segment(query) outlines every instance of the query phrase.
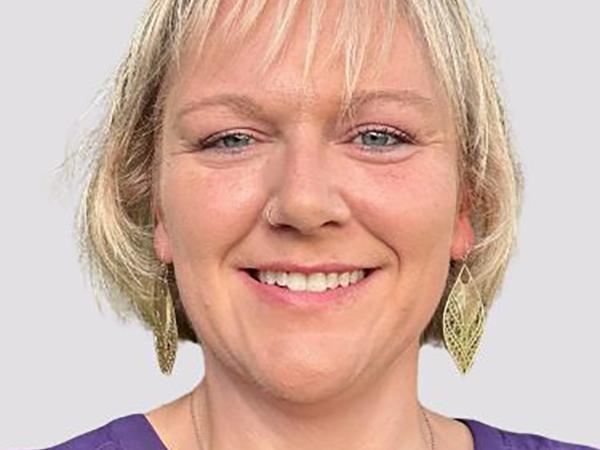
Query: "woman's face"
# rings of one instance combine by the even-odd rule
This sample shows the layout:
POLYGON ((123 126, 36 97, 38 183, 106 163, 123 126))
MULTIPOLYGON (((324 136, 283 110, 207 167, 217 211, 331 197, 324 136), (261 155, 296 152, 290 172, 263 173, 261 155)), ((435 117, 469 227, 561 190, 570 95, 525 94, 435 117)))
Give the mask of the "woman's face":
POLYGON ((392 51, 377 73, 367 67, 356 88, 364 100, 356 104, 353 120, 338 117, 344 77, 341 65, 324 65, 322 57, 331 44, 335 10, 327 10, 307 91, 300 90, 305 50, 304 17, 289 39, 290 46, 264 77, 255 70, 268 44, 269 34, 259 30, 235 50, 225 49, 209 39, 206 57, 199 62, 188 56, 168 95, 161 146, 162 157, 158 191, 160 203, 154 244, 159 257, 175 266, 178 287, 189 318, 204 343, 207 375, 212 371, 239 375, 277 396, 308 402, 335 393, 380 374, 399 358, 416 363, 419 336, 433 314, 443 292, 450 258, 460 258, 470 242, 471 228, 458 202, 457 149, 447 105, 435 86, 429 68, 406 23, 399 19, 392 51), (303 294, 284 287, 264 287, 243 269, 264 267, 272 263, 305 267, 331 263, 377 269, 356 285, 327 291, 333 301, 292 304, 277 301, 267 292, 285 289, 289 297, 300 298, 303 294), (263 215, 269 206, 274 226, 263 215))

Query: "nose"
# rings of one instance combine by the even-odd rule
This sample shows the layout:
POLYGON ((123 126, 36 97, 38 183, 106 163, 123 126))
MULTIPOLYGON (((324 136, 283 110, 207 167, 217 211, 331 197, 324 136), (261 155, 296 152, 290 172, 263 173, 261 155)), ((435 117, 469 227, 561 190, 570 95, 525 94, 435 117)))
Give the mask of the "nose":
POLYGON ((343 196, 343 179, 340 175, 335 159, 328 152, 327 144, 323 144, 319 138, 309 138, 309 132, 304 132, 291 144, 287 144, 275 162, 275 167, 271 167, 273 178, 270 196, 264 210, 267 215, 266 219, 271 226, 295 230, 304 235, 312 235, 327 227, 341 226, 350 219, 351 211, 343 196))

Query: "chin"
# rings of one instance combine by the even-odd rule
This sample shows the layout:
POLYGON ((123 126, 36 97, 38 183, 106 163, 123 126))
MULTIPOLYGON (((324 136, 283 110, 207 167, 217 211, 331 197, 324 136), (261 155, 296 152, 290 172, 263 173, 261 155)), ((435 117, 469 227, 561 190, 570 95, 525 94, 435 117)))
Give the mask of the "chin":
POLYGON ((276 398, 287 401, 302 404, 308 404, 321 401, 335 397, 352 386, 362 369, 360 364, 362 359, 356 351, 356 346, 351 349, 333 349, 330 344, 328 349, 321 348, 317 351, 314 347, 290 343, 289 345, 282 345, 272 351, 267 351, 252 361, 254 365, 253 372, 258 383, 276 398), (256 366, 257 361, 260 365, 256 366))
POLYGON ((352 385, 353 378, 347 373, 322 374, 308 373, 305 371, 298 371, 297 373, 289 374, 283 377, 279 376, 272 372, 269 373, 267 378, 260 380, 263 389, 268 392, 277 400, 297 404, 302 404, 307 405, 320 403, 338 397, 352 385))

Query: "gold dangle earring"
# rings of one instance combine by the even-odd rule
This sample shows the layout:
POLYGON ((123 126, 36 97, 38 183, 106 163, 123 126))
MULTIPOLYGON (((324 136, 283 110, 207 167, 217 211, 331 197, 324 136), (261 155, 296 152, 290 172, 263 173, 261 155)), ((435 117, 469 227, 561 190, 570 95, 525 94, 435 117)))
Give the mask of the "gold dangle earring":
POLYGON ((170 375, 173 368, 176 356, 178 341, 178 335, 175 311, 169 283, 169 266, 166 264, 161 264, 161 274, 158 278, 156 292, 154 300, 154 345, 160 369, 163 374, 170 375))
POLYGON ((447 299, 443 314, 443 337, 446 348, 452 357, 460 373, 465 376, 472 365, 480 343, 484 328, 486 316, 486 309, 472 275, 465 261, 466 257, 447 299))

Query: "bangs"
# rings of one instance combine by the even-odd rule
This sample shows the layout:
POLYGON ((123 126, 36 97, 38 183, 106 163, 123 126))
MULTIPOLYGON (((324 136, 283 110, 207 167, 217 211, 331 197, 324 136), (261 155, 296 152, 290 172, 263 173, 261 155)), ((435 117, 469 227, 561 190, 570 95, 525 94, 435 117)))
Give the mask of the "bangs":
POLYGON ((313 64, 322 29, 322 20, 328 5, 334 5, 336 17, 333 32, 333 45, 324 51, 324 64, 340 64, 344 74, 344 83, 341 101, 342 114, 350 114, 349 105, 367 60, 370 70, 377 70, 387 59, 400 9, 399 2, 395 0, 346 0, 335 2, 324 0, 208 0, 204 1, 189 1, 178 18, 179 36, 173 41, 174 67, 181 68, 181 49, 185 48, 194 55, 196 61, 203 61, 202 55, 209 36, 227 48, 234 49, 244 43, 255 32, 266 25, 270 27, 268 44, 263 57, 256 68, 263 76, 286 50, 293 29, 306 37, 306 50, 303 63, 302 90, 306 89, 308 78, 313 64), (305 29, 295 30, 300 25, 305 29))

